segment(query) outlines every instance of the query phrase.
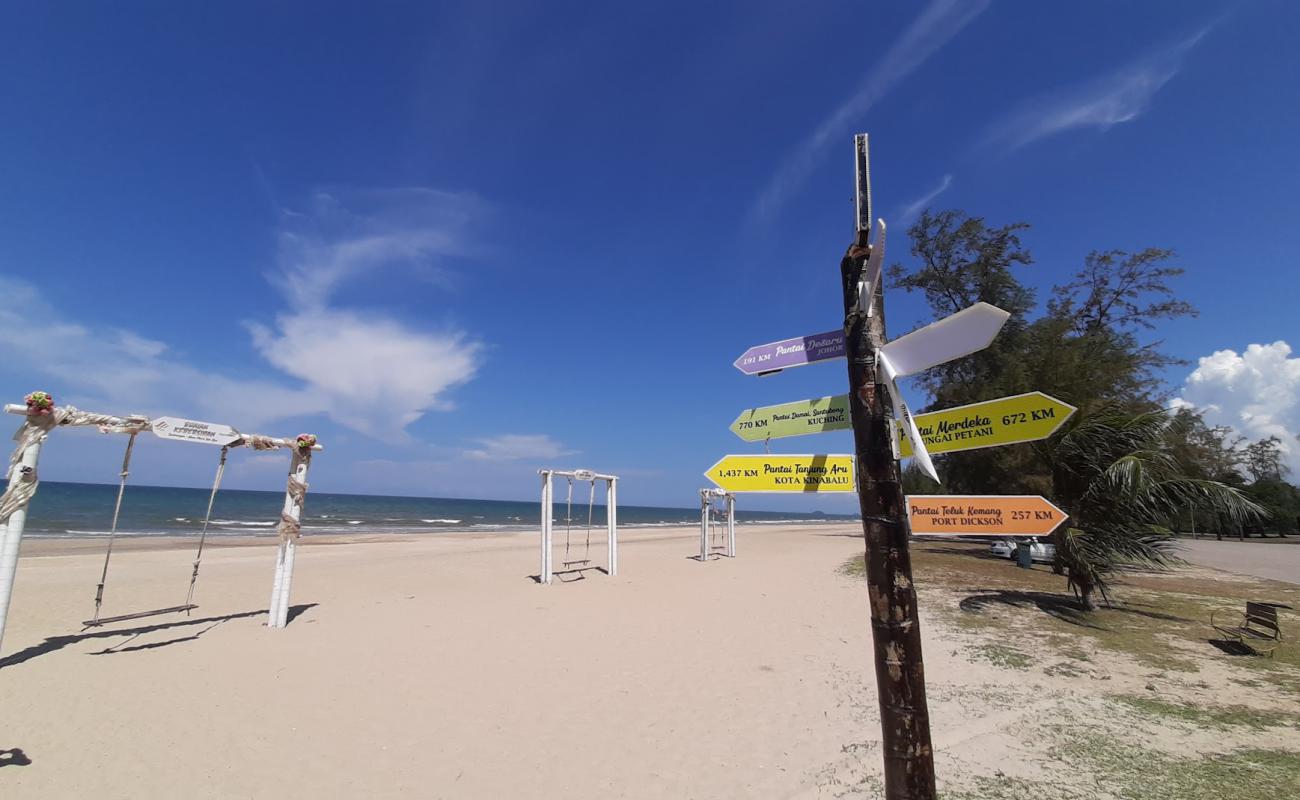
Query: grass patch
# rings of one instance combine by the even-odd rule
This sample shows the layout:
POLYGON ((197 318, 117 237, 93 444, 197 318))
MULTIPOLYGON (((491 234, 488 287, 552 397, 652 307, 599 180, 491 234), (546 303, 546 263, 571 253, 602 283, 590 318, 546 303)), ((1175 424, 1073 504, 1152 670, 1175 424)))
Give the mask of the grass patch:
POLYGON ((1064 677, 1079 677, 1089 674, 1071 662, 1060 662, 1046 666, 1043 671, 1045 675, 1064 677))
POLYGON ((1017 778, 1001 774, 977 777, 969 788, 941 793, 942 800, 1092 800, 1099 796, 1136 800, 1274 800, 1295 796, 1300 786, 1300 754, 1277 750, 1251 749, 1223 755, 1189 758, 1173 758, 1139 747, 1124 745, 1111 738, 1092 736, 1057 748, 1055 755, 1065 764, 1061 768, 1086 773, 1093 779, 1088 789, 1063 787, 1059 781, 1017 778))
POLYGON ((1000 667, 1021 670, 1027 669, 1035 662, 1030 656, 1014 648, 998 644, 981 644, 967 648, 975 657, 1000 667))
POLYGON ((865 554, 860 554, 849 559, 843 563, 839 569, 839 573, 848 577, 857 578, 865 578, 866 573, 865 566, 865 554))
MULTIPOLYGON (((1219 635, 1208 625, 1211 611, 1239 616, 1246 599, 1275 601, 1300 608, 1300 588, 1279 582, 1236 578, 1220 581, 1184 571, 1127 575, 1117 582, 1110 595, 1114 605, 1088 613, 1081 612, 1063 576, 1053 575, 1045 565, 1021 570, 1005 560, 988 557, 984 546, 977 543, 924 541, 912 544, 915 583, 922 588, 942 588, 958 593, 959 603, 932 609, 950 623, 967 630, 1016 627, 1019 635, 1030 635, 1049 644, 1057 654, 1083 661, 1090 657, 1077 644, 1079 638, 1089 639, 1097 649, 1126 653, 1145 665, 1167 671, 1198 672, 1198 662, 1219 661, 1288 692, 1300 694, 1300 644, 1292 643, 1300 628, 1300 615, 1283 611, 1280 621, 1285 635, 1293 636, 1269 658, 1227 655, 1208 642, 1219 635), (1026 612, 1033 615, 1032 625, 1026 626, 1026 612)), ((861 556, 844 565, 849 574, 862 574, 861 556)))
POLYGON ((1059 747, 1056 754, 1074 768, 1089 770, 1099 783, 1117 797, 1132 800, 1276 800, 1286 797, 1293 797, 1300 788, 1300 754, 1276 750, 1251 749, 1222 755, 1188 758, 1172 758, 1138 747, 1122 744, 1109 737, 1088 737, 1059 747))
POLYGON ((1300 715, 1263 711, 1243 707, 1221 708, 1207 708, 1166 702, 1158 699, 1129 695, 1117 695, 1115 700, 1152 717, 1175 719, 1207 728, 1226 729, 1233 726, 1246 727, 1257 730, 1277 726, 1288 726, 1300 728, 1300 715))

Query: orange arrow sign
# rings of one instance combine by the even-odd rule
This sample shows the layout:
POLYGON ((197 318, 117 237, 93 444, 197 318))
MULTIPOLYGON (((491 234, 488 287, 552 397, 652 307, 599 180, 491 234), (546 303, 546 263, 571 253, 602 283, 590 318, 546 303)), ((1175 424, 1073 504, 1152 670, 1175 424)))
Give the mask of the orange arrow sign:
POLYGON ((916 495, 906 497, 912 534, 1044 536, 1051 533, 1068 515, 1041 496, 960 496, 916 495))

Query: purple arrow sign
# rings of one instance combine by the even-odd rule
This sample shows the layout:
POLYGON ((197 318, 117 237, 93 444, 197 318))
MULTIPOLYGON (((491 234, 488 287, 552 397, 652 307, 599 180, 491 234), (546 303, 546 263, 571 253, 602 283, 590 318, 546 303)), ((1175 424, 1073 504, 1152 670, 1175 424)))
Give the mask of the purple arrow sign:
POLYGON ((845 341, 843 329, 751 347, 734 362, 734 366, 747 375, 764 374, 821 361, 845 356, 845 341))

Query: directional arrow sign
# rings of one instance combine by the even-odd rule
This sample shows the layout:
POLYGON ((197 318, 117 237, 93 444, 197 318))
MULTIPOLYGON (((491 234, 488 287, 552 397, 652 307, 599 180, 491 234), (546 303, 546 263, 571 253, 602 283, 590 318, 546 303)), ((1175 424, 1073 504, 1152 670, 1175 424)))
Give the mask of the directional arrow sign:
POLYGON ((734 366, 747 375, 768 373, 830 359, 845 357, 845 343, 843 329, 775 342, 750 348, 734 362, 734 366))
MULTIPOLYGON (((1078 409, 1041 392, 1024 394, 917 415, 915 421, 928 453, 956 452, 1040 440, 1050 437, 1078 409)), ((900 442, 900 455, 907 458, 913 454, 909 439, 900 442)))
POLYGON ((911 444, 913 455, 924 473, 938 482, 938 476, 915 421, 904 401, 896 380, 988 347, 1011 314, 983 301, 953 315, 885 344, 877 350, 877 360, 887 379, 896 419, 900 420, 911 444))
POLYGON ((950 316, 891 341, 882 346, 879 352, 885 355, 899 378, 912 375, 929 368, 984 349, 991 343, 1011 314, 985 302, 979 302, 950 316))
POLYGON ((171 417, 162 417, 152 420, 151 425, 152 432, 161 438, 205 443, 223 446, 230 444, 242 438, 241 434, 230 426, 171 417))
POLYGON ((750 409, 740 414, 729 428, 744 441, 757 441, 830 431, 851 429, 847 395, 838 395, 772 406, 750 409))
POLYGON ((727 455, 703 473, 717 486, 731 492, 850 492, 856 489, 852 455, 727 455))
POLYGON ((943 496, 916 495, 906 497, 912 534, 1044 536, 1051 533, 1066 517, 1065 513, 1041 496, 943 496))

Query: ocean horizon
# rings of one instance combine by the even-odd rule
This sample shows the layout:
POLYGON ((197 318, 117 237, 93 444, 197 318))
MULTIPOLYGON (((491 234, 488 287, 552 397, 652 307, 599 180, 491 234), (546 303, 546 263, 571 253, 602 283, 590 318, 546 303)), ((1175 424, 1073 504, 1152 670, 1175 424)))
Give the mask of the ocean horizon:
MULTIPOLYGON (((515 532, 540 529, 540 501, 512 501, 309 492, 303 522, 303 535, 362 533, 404 533, 415 534, 515 532)), ((109 535, 118 485, 43 481, 30 506, 25 535, 46 538, 96 537, 109 535)), ((118 536, 194 535, 201 532, 210 489, 127 485, 118 528, 118 536)), ((274 534, 284 497, 283 491, 224 489, 217 494, 208 531, 210 536, 274 534)), ((663 527, 698 524, 700 509, 619 505, 618 523, 621 528, 663 527)), ((736 512, 737 525, 857 521, 857 515, 798 512, 748 511, 741 507, 736 512)), ((573 530, 585 530, 588 523, 588 493, 575 490, 571 515, 566 513, 565 498, 559 486, 552 514, 558 532, 570 517, 573 530)), ((606 520, 602 489, 598 488, 590 525, 602 529, 606 520)))

